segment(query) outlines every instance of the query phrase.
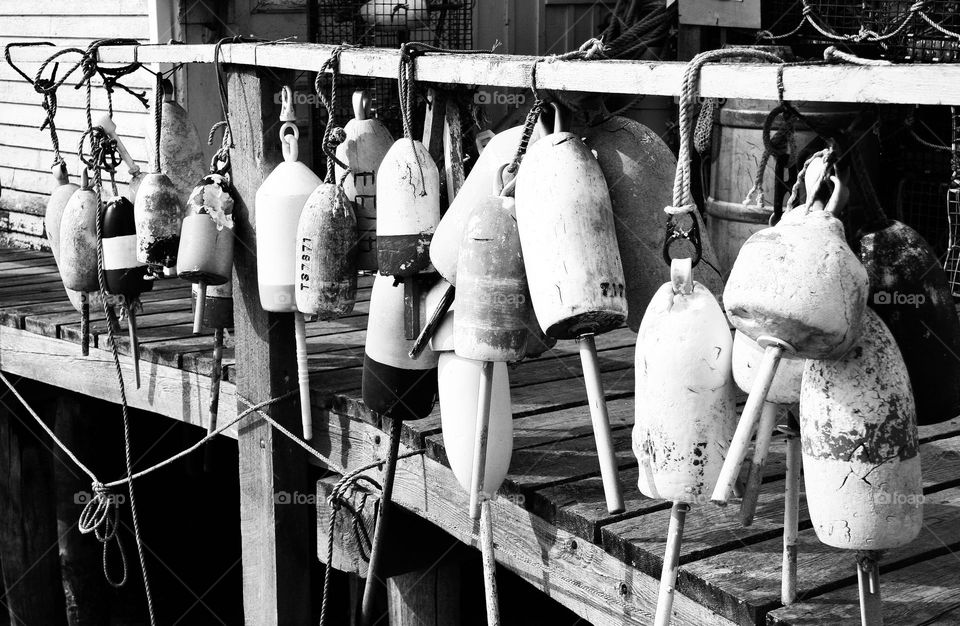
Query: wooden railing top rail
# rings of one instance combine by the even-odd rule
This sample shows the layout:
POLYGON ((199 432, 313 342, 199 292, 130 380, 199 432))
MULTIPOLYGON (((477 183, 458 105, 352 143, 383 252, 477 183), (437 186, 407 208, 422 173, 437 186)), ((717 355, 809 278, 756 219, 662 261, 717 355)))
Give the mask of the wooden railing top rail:
MULTIPOLYGON (((960 64, 905 64, 886 66, 818 65, 784 67, 783 74, 786 100, 802 101, 960 105, 960 64)), ((597 60, 575 61, 542 61, 537 68, 537 84, 542 89, 679 96, 685 64, 676 62, 597 60)), ((416 58, 416 74, 419 81, 528 88, 534 57, 496 54, 460 54, 430 53, 416 58)), ((707 97, 777 99, 777 69, 776 65, 719 63, 703 67, 699 95, 707 97)), ((316 71, 329 57, 335 46, 285 42, 254 44, 249 43, 223 45, 222 56, 227 63, 258 67, 316 71)), ((101 62, 186 63, 213 63, 214 45, 164 44, 154 45, 102 47, 99 52, 101 62)), ((356 76, 394 78, 398 73, 399 50, 368 47, 344 50, 341 56, 341 73, 356 76)), ((57 49, 51 47, 33 47, 13 50, 14 61, 26 63, 40 63, 57 49)))

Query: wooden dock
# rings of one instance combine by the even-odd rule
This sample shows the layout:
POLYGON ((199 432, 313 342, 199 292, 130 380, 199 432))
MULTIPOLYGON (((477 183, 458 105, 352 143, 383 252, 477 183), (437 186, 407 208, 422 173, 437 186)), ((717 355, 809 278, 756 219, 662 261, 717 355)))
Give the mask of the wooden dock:
MULTIPOLYGON (((630 442, 633 419, 633 332, 624 328, 596 338, 627 505, 626 513, 609 517, 606 512, 576 345, 565 341, 542 357, 521 363, 510 371, 515 424, 512 469, 492 509, 498 562, 593 624, 651 624, 669 516, 669 504, 644 498, 636 489, 637 469, 630 442)), ((783 608, 779 600, 784 441, 775 437, 755 522, 750 528, 741 527, 735 505, 722 509, 710 504, 693 507, 686 522, 674 624, 858 624, 859 612, 853 555, 818 543, 804 510, 800 513, 799 602, 783 608)), ((115 402, 117 394, 102 312, 93 312, 91 355, 80 357, 78 316, 67 301, 51 255, 40 251, 0 250, 0 365, 3 371, 115 402)), ((881 563, 884 607, 888 624, 960 624, 960 491, 960 418, 921 430, 923 474, 926 498, 924 530, 911 545, 884 553, 881 563)), ((308 324, 316 449, 349 468, 383 457, 387 439, 382 419, 366 410, 358 398, 371 279, 364 278, 354 313, 337 321, 308 324)), ((130 405, 205 428, 213 334, 192 335, 189 283, 169 279, 144 296, 139 320, 144 378, 142 389, 127 388, 130 405)), ((477 530, 467 516, 467 497, 447 466, 437 409, 429 418, 403 425, 406 449, 426 448, 425 454, 400 461, 394 500, 467 544, 477 546, 477 530)), ((220 420, 236 416, 236 367, 232 333, 228 334, 220 420)), ((125 355, 128 348, 125 331, 116 337, 125 355)), ((129 359, 124 359, 125 374, 133 381, 129 359)))

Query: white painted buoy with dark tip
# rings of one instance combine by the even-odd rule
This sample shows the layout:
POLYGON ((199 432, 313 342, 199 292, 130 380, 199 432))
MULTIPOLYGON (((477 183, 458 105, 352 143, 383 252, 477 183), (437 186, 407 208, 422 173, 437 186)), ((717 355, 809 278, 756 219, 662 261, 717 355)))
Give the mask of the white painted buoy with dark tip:
POLYGON ((352 204, 338 185, 324 182, 319 185, 307 199, 298 223, 297 234, 297 263, 294 272, 296 306, 300 312, 324 320, 334 319, 352 311, 356 300, 357 270, 355 263, 357 242, 357 223, 352 204))
POLYGON ((384 157, 395 141, 383 122, 370 117, 370 100, 366 92, 358 91, 353 94, 354 118, 348 121, 344 128, 346 140, 337 146, 336 153, 338 160, 349 167, 350 173, 344 177, 345 171, 339 164, 335 164, 335 183, 342 183, 343 191, 348 199, 353 202, 357 221, 358 237, 356 265, 359 270, 373 272, 377 270, 376 222, 377 218, 377 174, 384 157))
MULTIPOLYGON (((183 220, 177 262, 177 270, 180 277, 198 285, 199 291, 205 294, 208 286, 225 284, 232 279, 233 250, 234 246, 233 220, 234 200, 229 179, 220 173, 210 173, 202 178, 191 194, 186 207, 187 215, 183 220)), ((206 297, 198 297, 196 301, 193 332, 198 334, 202 329, 206 297)))
POLYGON ((140 388, 139 348, 136 323, 136 311, 141 293, 152 289, 154 281, 146 279, 147 267, 137 259, 137 248, 134 209, 133 204, 123 195, 111 199, 105 204, 102 222, 102 240, 103 264, 106 292, 119 297, 127 318, 131 356, 133 360, 136 386, 140 388))
POLYGON ((736 406, 731 365, 732 340, 723 311, 708 289, 692 279, 691 259, 674 259, 671 268, 671 282, 665 284, 654 294, 640 324, 636 348, 635 424, 632 434, 632 446, 639 465, 638 489, 647 497, 673 501, 673 507, 661 577, 655 625, 665 626, 670 620, 684 521, 691 504, 700 504, 715 482, 726 452, 725 445, 736 426, 736 406))
POLYGON ((578 339, 608 511, 615 514, 624 510, 610 428, 596 354, 594 336, 621 326, 627 315, 623 270, 619 255, 608 188, 596 158, 576 135, 563 130, 558 109, 555 131, 530 146, 517 175, 516 188, 517 220, 530 295, 537 318, 546 335, 559 339, 578 339))
POLYGON ((312 415, 307 364, 305 317, 297 308, 294 282, 297 266, 297 231, 300 218, 306 201, 322 181, 308 167, 298 160, 298 147, 299 131, 294 123, 296 118, 292 102, 292 89, 284 85, 282 93, 281 127, 279 133, 284 160, 275 167, 258 188, 255 198, 255 214, 257 265, 260 302, 264 310, 277 313, 294 312, 296 349, 303 435, 306 440, 312 439, 312 415))
MULTIPOLYGON (((829 209, 838 206, 846 190, 834 176, 834 189, 826 208, 822 204, 799 207, 786 214, 776 226, 756 232, 743 245, 730 273, 724 294, 724 303, 730 323, 766 349, 711 499, 725 505, 739 472, 783 353, 802 359, 835 359, 844 355, 858 339, 869 286, 867 272, 846 243, 843 225, 829 209)), ((827 158, 819 153, 810 160, 827 158)))
POLYGON ((433 234, 440 220, 439 172, 435 163, 424 145, 419 141, 404 138, 395 142, 383 159, 377 175, 377 240, 378 270, 380 274, 402 279, 413 275, 428 268, 430 264, 429 248, 433 234))

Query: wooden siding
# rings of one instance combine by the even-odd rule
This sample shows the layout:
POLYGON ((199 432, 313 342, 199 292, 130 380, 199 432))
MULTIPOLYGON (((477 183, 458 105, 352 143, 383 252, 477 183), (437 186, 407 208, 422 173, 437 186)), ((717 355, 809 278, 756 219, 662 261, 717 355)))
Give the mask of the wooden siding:
MULTIPOLYGON (((38 248, 46 246, 43 223, 46 199, 52 184, 50 173, 53 155, 49 132, 38 130, 45 117, 39 94, 4 62, 0 64, 0 182, 2 189, 0 200, 0 245, 38 248)), ((30 0, 0 0, 0 46, 16 41, 50 41, 59 46, 86 47, 94 38, 127 37, 149 42, 148 0, 30 0)), ((59 108, 56 119, 60 143, 73 182, 78 182, 79 166, 76 154, 79 137, 85 127, 85 91, 71 88, 79 75, 78 71, 57 94, 59 108)), ((118 89, 114 94, 115 121, 132 156, 142 164, 147 153, 143 142, 144 128, 148 121, 143 106, 130 94, 118 89)), ((140 90, 150 90, 154 78, 145 72, 138 72, 126 78, 124 84, 140 90)), ((107 111, 107 98, 103 89, 95 89, 92 101, 95 119, 107 111)), ((17 64, 29 75, 33 76, 41 64, 34 62, 17 64)), ((121 165, 119 181, 126 182, 126 168, 121 165)))

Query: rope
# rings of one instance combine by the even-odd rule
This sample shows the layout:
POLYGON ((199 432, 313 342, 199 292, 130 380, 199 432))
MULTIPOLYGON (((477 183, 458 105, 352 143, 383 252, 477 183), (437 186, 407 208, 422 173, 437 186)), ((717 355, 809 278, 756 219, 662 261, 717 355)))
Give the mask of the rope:
POLYGON ((339 74, 340 55, 344 49, 358 47, 347 44, 343 44, 336 47, 317 73, 314 83, 314 88, 316 93, 327 113, 327 119, 321 143, 323 151, 326 157, 326 164, 325 183, 334 184, 335 171, 334 166, 338 166, 345 170, 349 170, 349 167, 337 158, 335 152, 336 146, 346 140, 345 130, 335 125, 335 105, 337 101, 337 89, 339 74), (330 94, 329 98, 324 94, 321 85, 323 77, 328 70, 331 74, 330 94))
POLYGON ((164 93, 164 77, 159 71, 156 75, 154 111, 154 128, 155 134, 154 141, 155 149, 154 162, 155 172, 161 172, 161 146, 162 108, 164 93))
POLYGON ((399 104, 405 137, 410 140, 412 151, 417 164, 421 180, 421 187, 420 196, 426 196, 426 183, 422 164, 412 134, 412 101, 414 92, 415 76, 415 66, 414 61, 415 57, 423 53, 420 46, 411 43, 402 44, 398 73, 399 104))

